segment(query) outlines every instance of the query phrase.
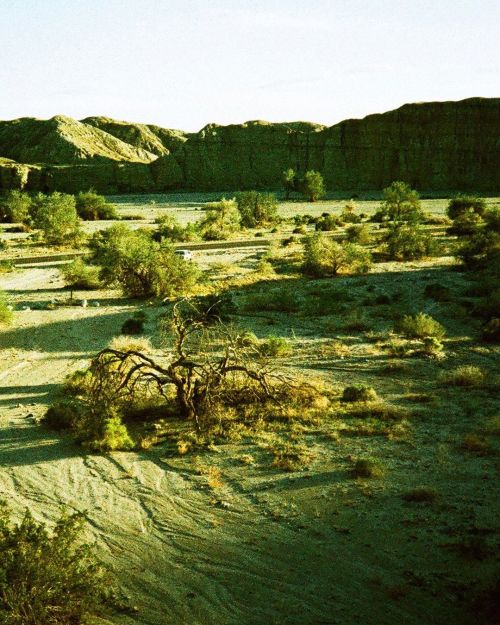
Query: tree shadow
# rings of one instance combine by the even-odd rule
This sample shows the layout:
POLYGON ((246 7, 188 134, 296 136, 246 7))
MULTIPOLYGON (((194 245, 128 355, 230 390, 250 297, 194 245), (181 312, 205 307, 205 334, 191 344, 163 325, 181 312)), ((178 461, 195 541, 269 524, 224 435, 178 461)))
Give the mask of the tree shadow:
POLYGON ((103 325, 109 325, 116 328, 115 334, 118 335, 123 322, 131 315, 129 311, 113 313, 70 319, 42 324, 32 328, 20 328, 8 329, 0 332, 0 349, 35 349, 39 351, 50 353, 61 352, 75 352, 83 354, 93 353, 103 348, 103 338, 100 329, 103 325))

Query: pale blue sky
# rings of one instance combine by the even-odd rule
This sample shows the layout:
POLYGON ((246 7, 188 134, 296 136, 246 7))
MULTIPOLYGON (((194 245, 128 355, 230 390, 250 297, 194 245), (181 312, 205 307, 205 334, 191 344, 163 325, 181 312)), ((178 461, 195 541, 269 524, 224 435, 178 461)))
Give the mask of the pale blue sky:
POLYGON ((393 109, 407 102, 500 96, 500 0, 58 0, 0 0, 0 120, 26 116, 47 118, 60 113, 80 119, 93 114, 196 131, 209 122, 238 123, 254 118, 274 121, 309 120, 331 125, 343 119, 393 109))

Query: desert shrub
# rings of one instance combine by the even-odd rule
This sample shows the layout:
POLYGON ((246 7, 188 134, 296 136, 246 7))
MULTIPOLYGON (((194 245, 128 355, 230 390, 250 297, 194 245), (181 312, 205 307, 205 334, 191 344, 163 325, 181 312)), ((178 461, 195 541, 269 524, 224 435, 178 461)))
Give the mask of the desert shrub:
POLYGON ((362 220, 361 215, 356 214, 356 206, 355 201, 351 200, 347 202, 340 216, 340 220, 344 223, 358 224, 362 220))
POLYGON ((61 516, 52 532, 48 531, 44 524, 36 522, 28 510, 17 526, 11 519, 4 505, 0 515, 0 623, 7 625, 77 625, 88 622, 88 617, 102 613, 112 599, 113 592, 104 570, 96 559, 89 545, 83 542, 83 521, 81 515, 61 516))
POLYGON ((258 350, 260 354, 266 357, 283 357, 289 355, 292 351, 292 347, 290 341, 284 337, 274 336, 270 336, 259 343, 258 350))
POLYGON ((71 263, 62 268, 63 277, 68 288, 86 290, 97 289, 100 287, 99 272, 99 268, 96 266, 87 265, 82 258, 77 258, 71 263))
POLYGON ((448 230, 448 233, 461 236, 474 234, 483 223, 483 221, 480 215, 471 209, 468 209, 463 212, 459 213, 448 230))
POLYGON ((262 193, 255 191, 247 191, 236 194, 235 198, 237 207, 241 217, 241 226, 251 228, 272 225, 278 221, 278 204, 276 196, 272 193, 262 193))
POLYGON ((189 223, 184 227, 180 224, 174 216, 169 214, 160 216, 156 219, 157 229, 152 235, 153 240, 160 241, 166 239, 172 242, 189 242, 199 240, 199 234, 197 226, 195 224, 189 223))
POLYGON ((82 233, 80 229, 80 220, 77 214, 75 200, 74 196, 57 192, 48 195, 38 194, 35 199, 32 207, 34 214, 33 223, 34 227, 40 229, 47 244, 52 245, 79 245, 82 241, 82 233))
POLYGON ((500 210, 496 209, 492 209, 484 212, 484 223, 483 227, 479 228, 470 236, 465 238, 463 243, 456 252, 456 256, 462 261, 468 270, 487 269, 492 266, 498 268, 500 257, 500 210))
POLYGON ((383 470, 377 461, 367 458, 365 459, 360 459, 356 460, 352 469, 352 473, 353 477, 360 478, 379 478, 383 476, 383 470))
POLYGON ((144 331, 144 321, 135 317, 131 317, 126 320, 122 325, 121 330, 121 334, 126 335, 141 335, 144 331))
POLYGON ((398 223, 410 223, 415 224, 419 222, 423 219, 423 212, 421 208, 419 194, 408 185, 401 181, 395 181, 388 187, 383 190, 383 200, 378 211, 373 217, 373 221, 388 221, 398 223))
POLYGON ((307 229, 305 225, 298 225, 300 226, 296 226, 292 231, 293 234, 298 234, 303 235, 307 234, 307 229))
POLYGON ((409 223, 397 223, 389 225, 388 230, 383 240, 383 247, 389 259, 394 260, 413 260, 432 255, 436 249, 436 243, 431 235, 424 232, 417 224, 409 223))
POLYGON ((380 400, 375 401, 349 402, 346 404, 347 416, 353 418, 367 420, 376 420, 381 422, 392 423, 400 422, 408 418, 410 415, 409 411, 403 408, 389 404, 380 400))
POLYGON ((65 399, 56 402, 49 407, 43 418, 44 424, 49 428, 57 431, 71 429, 75 427, 82 417, 82 413, 80 404, 72 399, 65 399))
POLYGON ((442 356, 444 347, 442 342, 438 338, 434 336, 425 336, 421 341, 421 347, 416 351, 427 356, 437 358, 442 356))
POLYGON ((352 385, 345 388, 344 389, 342 397, 342 400, 346 402, 360 402, 374 401, 378 399, 378 395, 373 387, 357 384, 359 385, 352 385))
POLYGON ((387 344, 387 349, 389 356, 397 358, 404 358, 409 356, 413 353, 413 348, 412 344, 408 341, 399 339, 393 339, 387 344))
POLYGON ((240 229, 240 224, 244 225, 242 219, 237 203, 234 199, 228 200, 223 198, 218 202, 212 202, 203 219, 198 222, 197 228, 204 240, 224 240, 230 237, 232 234, 240 229))
POLYGON ((300 470, 307 466, 312 459, 312 455, 310 451, 305 445, 283 441, 272 447, 272 452, 274 456, 273 466, 282 470, 291 472, 300 470))
POLYGON ((479 367, 471 365, 464 365, 447 372, 443 372, 439 377, 439 382, 444 385, 450 386, 469 387, 480 387, 484 384, 486 376, 483 370, 479 367))
POLYGON ((118 224, 105 231, 95 234, 90 243, 94 261, 101 266, 100 277, 106 284, 118 284, 126 294, 132 297, 146 297, 153 296, 166 297, 186 293, 199 281, 200 273, 196 265, 175 254, 174 248, 164 241, 160 243, 154 242, 148 232, 140 230, 131 230, 124 225, 118 224))
POLYGON ((6 296, 4 292, 0 290, 0 324, 6 324, 6 325, 11 323, 13 317, 13 313, 6 296))
POLYGON ((425 313, 420 312, 414 315, 405 315, 396 325, 395 330, 400 333, 409 338, 417 338, 422 339, 428 337, 435 337, 439 339, 445 337, 445 329, 441 324, 425 313))
POLYGON ((326 192, 323 177, 318 171, 310 170, 305 173, 303 178, 298 181, 297 186, 300 193, 307 197, 310 202, 314 202, 325 196, 326 192))
POLYGON ((95 436, 86 444, 90 449, 94 451, 102 452, 119 450, 126 451, 134 448, 135 444, 128 432, 127 428, 118 414, 109 414, 103 421, 100 436, 95 436))
POLYGON ((483 326, 482 331, 482 337, 483 341, 490 343, 500 343, 500 318, 493 317, 483 326))
POLYGON ((118 214, 115 206, 107 202, 104 196, 98 194, 92 190, 88 190, 90 191, 78 193, 75 200, 77 213, 80 218, 87 221, 98 220, 112 220, 118 218, 118 214))
POLYGON ((432 503, 436 501, 438 494, 436 490, 430 487, 424 486, 420 486, 422 487, 417 487, 409 491, 403 495, 403 499, 408 502, 421 503, 432 503))
POLYGON ((353 225, 346 229, 346 240, 351 243, 355 243, 361 245, 368 245, 371 243, 372 239, 370 231, 367 225, 363 224, 364 225, 353 225))
POLYGON ((0 221, 10 223, 20 223, 29 224, 30 220, 30 210, 32 202, 28 193, 18 190, 11 190, 4 195, 0 195, 0 221))
POLYGON ((341 223, 339 219, 335 215, 329 214, 324 214, 316 220, 315 225, 315 231, 331 231, 336 230, 341 223))
POLYGON ((371 256, 369 252, 356 244, 350 243, 339 243, 322 234, 318 233, 305 240, 303 269, 306 274, 315 277, 324 277, 337 275, 341 271, 349 273, 364 273, 368 272, 371 266, 371 256))
POLYGON ((478 197, 462 195, 458 195, 450 200, 447 209, 447 214, 450 219, 454 220, 462 214, 468 211, 471 211, 475 213, 479 216, 483 215, 486 209, 486 205, 484 200, 478 197))
MULTIPOLYGON (((14 268, 14 265, 12 261, 8 260, 0 260, 0 274, 12 272, 14 268)), ((0 246, 0 250, 2 249, 0 246)))

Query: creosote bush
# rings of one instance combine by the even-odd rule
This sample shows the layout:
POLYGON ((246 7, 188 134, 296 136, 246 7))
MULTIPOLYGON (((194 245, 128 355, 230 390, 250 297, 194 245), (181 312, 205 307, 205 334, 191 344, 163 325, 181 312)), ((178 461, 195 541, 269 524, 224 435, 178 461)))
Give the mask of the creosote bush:
POLYGON ((107 605, 113 603, 113 593, 105 572, 94 556, 90 547, 82 541, 83 522, 81 515, 61 516, 53 531, 49 532, 44 524, 36 522, 28 511, 18 524, 13 523, 4 504, 0 510, 0 614, 0 623, 7 625, 79 625, 88 622, 87 618, 103 613, 107 605))
POLYGON ((442 325, 430 316, 422 312, 420 312, 415 315, 405 315, 396 325, 395 330, 400 333, 409 338, 414 338, 423 339, 427 337, 434 337, 441 340, 445 335, 445 330, 442 325))
POLYGON ((366 273, 370 270, 371 264, 371 255, 367 250, 355 244, 346 242, 340 244, 322 233, 318 233, 305 240, 303 270, 308 275, 315 277, 323 277, 334 276, 341 272, 350 273, 366 273))
POLYGON ((479 367, 471 365, 464 365, 447 372, 443 372, 439 377, 440 384, 463 387, 480 387, 485 383, 486 376, 483 370, 479 367))
POLYGON ((353 477, 360 478, 379 478, 383 476, 383 470, 379 463, 372 459, 367 458, 356 460, 352 469, 352 473, 353 477))
POLYGON ((389 224, 387 232, 383 240, 383 248, 389 259, 398 261, 418 259, 435 254, 436 250, 436 243, 432 236, 424 232, 418 224, 412 223, 396 223, 389 224))
POLYGON ((346 402, 363 402, 374 401, 378 399, 378 396, 374 388, 364 385, 352 385, 345 388, 342 396, 342 400, 346 402))
POLYGON ((101 285, 99 278, 99 267, 86 264, 84 260, 80 258, 77 258, 71 263, 63 267, 62 271, 67 288, 74 289, 89 290, 98 289, 101 285))
POLYGON ((98 194, 92 190, 85 192, 80 192, 76 197, 76 208, 78 215, 81 219, 90 221, 97 220, 113 220, 118 218, 118 214, 114 205, 107 202, 104 196, 98 194))

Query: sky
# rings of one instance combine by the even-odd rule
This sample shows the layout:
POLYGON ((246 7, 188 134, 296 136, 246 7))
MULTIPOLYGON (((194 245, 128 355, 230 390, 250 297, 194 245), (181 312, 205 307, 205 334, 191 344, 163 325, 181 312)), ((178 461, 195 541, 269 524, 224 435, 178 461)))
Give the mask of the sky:
POLYGON ((48 118, 60 113, 78 119, 94 114, 195 132, 208 123, 230 124, 257 119, 272 121, 306 120, 331 125, 341 120, 393 109, 407 102, 457 100, 473 96, 500 97, 500 0, 0 0, 0 120, 25 116, 48 118))

